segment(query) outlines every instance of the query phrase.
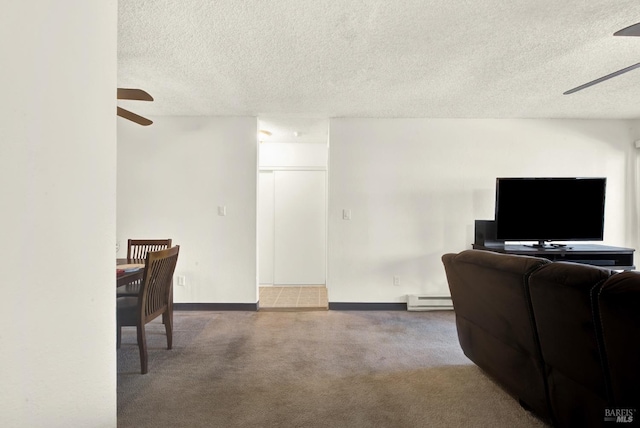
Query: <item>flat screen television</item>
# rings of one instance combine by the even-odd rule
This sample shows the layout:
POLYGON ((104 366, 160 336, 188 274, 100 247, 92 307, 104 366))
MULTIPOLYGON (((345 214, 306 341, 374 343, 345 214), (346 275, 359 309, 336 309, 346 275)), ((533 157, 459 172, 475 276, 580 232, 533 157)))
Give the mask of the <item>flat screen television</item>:
POLYGON ((497 239, 508 241, 538 241, 534 246, 548 246, 545 242, 556 241, 599 241, 603 239, 605 202, 606 178, 496 178, 496 194, 495 215, 497 239))

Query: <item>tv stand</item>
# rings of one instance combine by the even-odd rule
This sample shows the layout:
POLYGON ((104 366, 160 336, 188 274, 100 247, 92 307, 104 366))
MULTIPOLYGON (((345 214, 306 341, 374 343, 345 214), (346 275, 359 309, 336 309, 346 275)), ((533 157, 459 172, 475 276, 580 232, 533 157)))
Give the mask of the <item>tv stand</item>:
POLYGON ((614 270, 635 270, 633 259, 635 249, 630 248, 616 247, 594 244, 573 244, 570 246, 561 246, 558 244, 547 245, 540 247, 533 245, 512 245, 499 242, 494 244, 485 242, 484 244, 473 244, 471 248, 508 254, 523 255, 545 258, 552 261, 563 261, 588 264, 614 270))

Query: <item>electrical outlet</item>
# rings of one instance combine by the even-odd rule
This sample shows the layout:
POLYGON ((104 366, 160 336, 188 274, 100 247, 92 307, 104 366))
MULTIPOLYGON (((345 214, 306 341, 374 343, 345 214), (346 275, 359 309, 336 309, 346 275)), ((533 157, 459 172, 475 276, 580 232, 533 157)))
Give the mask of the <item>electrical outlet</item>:
POLYGON ((400 277, 398 276, 394 276, 393 279, 393 285, 395 286, 399 286, 400 284, 400 277))
POLYGON ((218 206, 218 215, 221 216, 226 216, 227 212, 226 211, 226 206, 218 206))
POLYGON ((177 276, 177 282, 179 286, 185 286, 186 284, 186 277, 184 276, 177 276))

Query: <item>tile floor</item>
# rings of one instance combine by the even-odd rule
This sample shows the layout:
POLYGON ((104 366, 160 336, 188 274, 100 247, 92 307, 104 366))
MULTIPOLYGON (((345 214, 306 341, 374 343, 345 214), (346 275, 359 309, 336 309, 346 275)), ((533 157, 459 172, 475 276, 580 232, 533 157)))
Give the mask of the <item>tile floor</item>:
POLYGON ((259 288, 259 310, 301 311, 310 310, 328 310, 328 301, 327 290, 325 286, 267 286, 259 288))

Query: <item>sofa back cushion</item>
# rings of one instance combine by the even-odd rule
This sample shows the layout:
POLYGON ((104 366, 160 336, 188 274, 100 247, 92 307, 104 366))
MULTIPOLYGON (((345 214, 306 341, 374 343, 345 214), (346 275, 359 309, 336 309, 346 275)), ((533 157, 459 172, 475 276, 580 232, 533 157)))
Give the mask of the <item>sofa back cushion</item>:
POLYGON ((527 288, 527 277, 534 271, 551 262, 545 259, 523 256, 509 255, 479 250, 467 250, 457 254, 446 254, 442 257, 454 307, 459 340, 464 353, 475 363, 500 382, 510 392, 541 417, 548 418, 550 413, 546 393, 546 375, 538 346, 527 288))
POLYGON ((619 407, 631 407, 636 408, 636 417, 640 417, 640 338, 639 334, 640 326, 640 272, 634 271, 629 271, 614 275, 607 280, 601 289, 598 298, 598 304, 605 354, 605 360, 611 384, 612 404, 619 407))
POLYGON ((604 410, 607 405, 607 385, 605 371, 601 360, 603 348, 597 329, 596 320, 595 298, 604 282, 611 275, 610 271, 596 267, 572 263, 556 262, 542 267, 534 272, 529 279, 529 290, 543 358, 549 369, 548 387, 551 403, 558 426, 601 426, 604 416, 604 410))

